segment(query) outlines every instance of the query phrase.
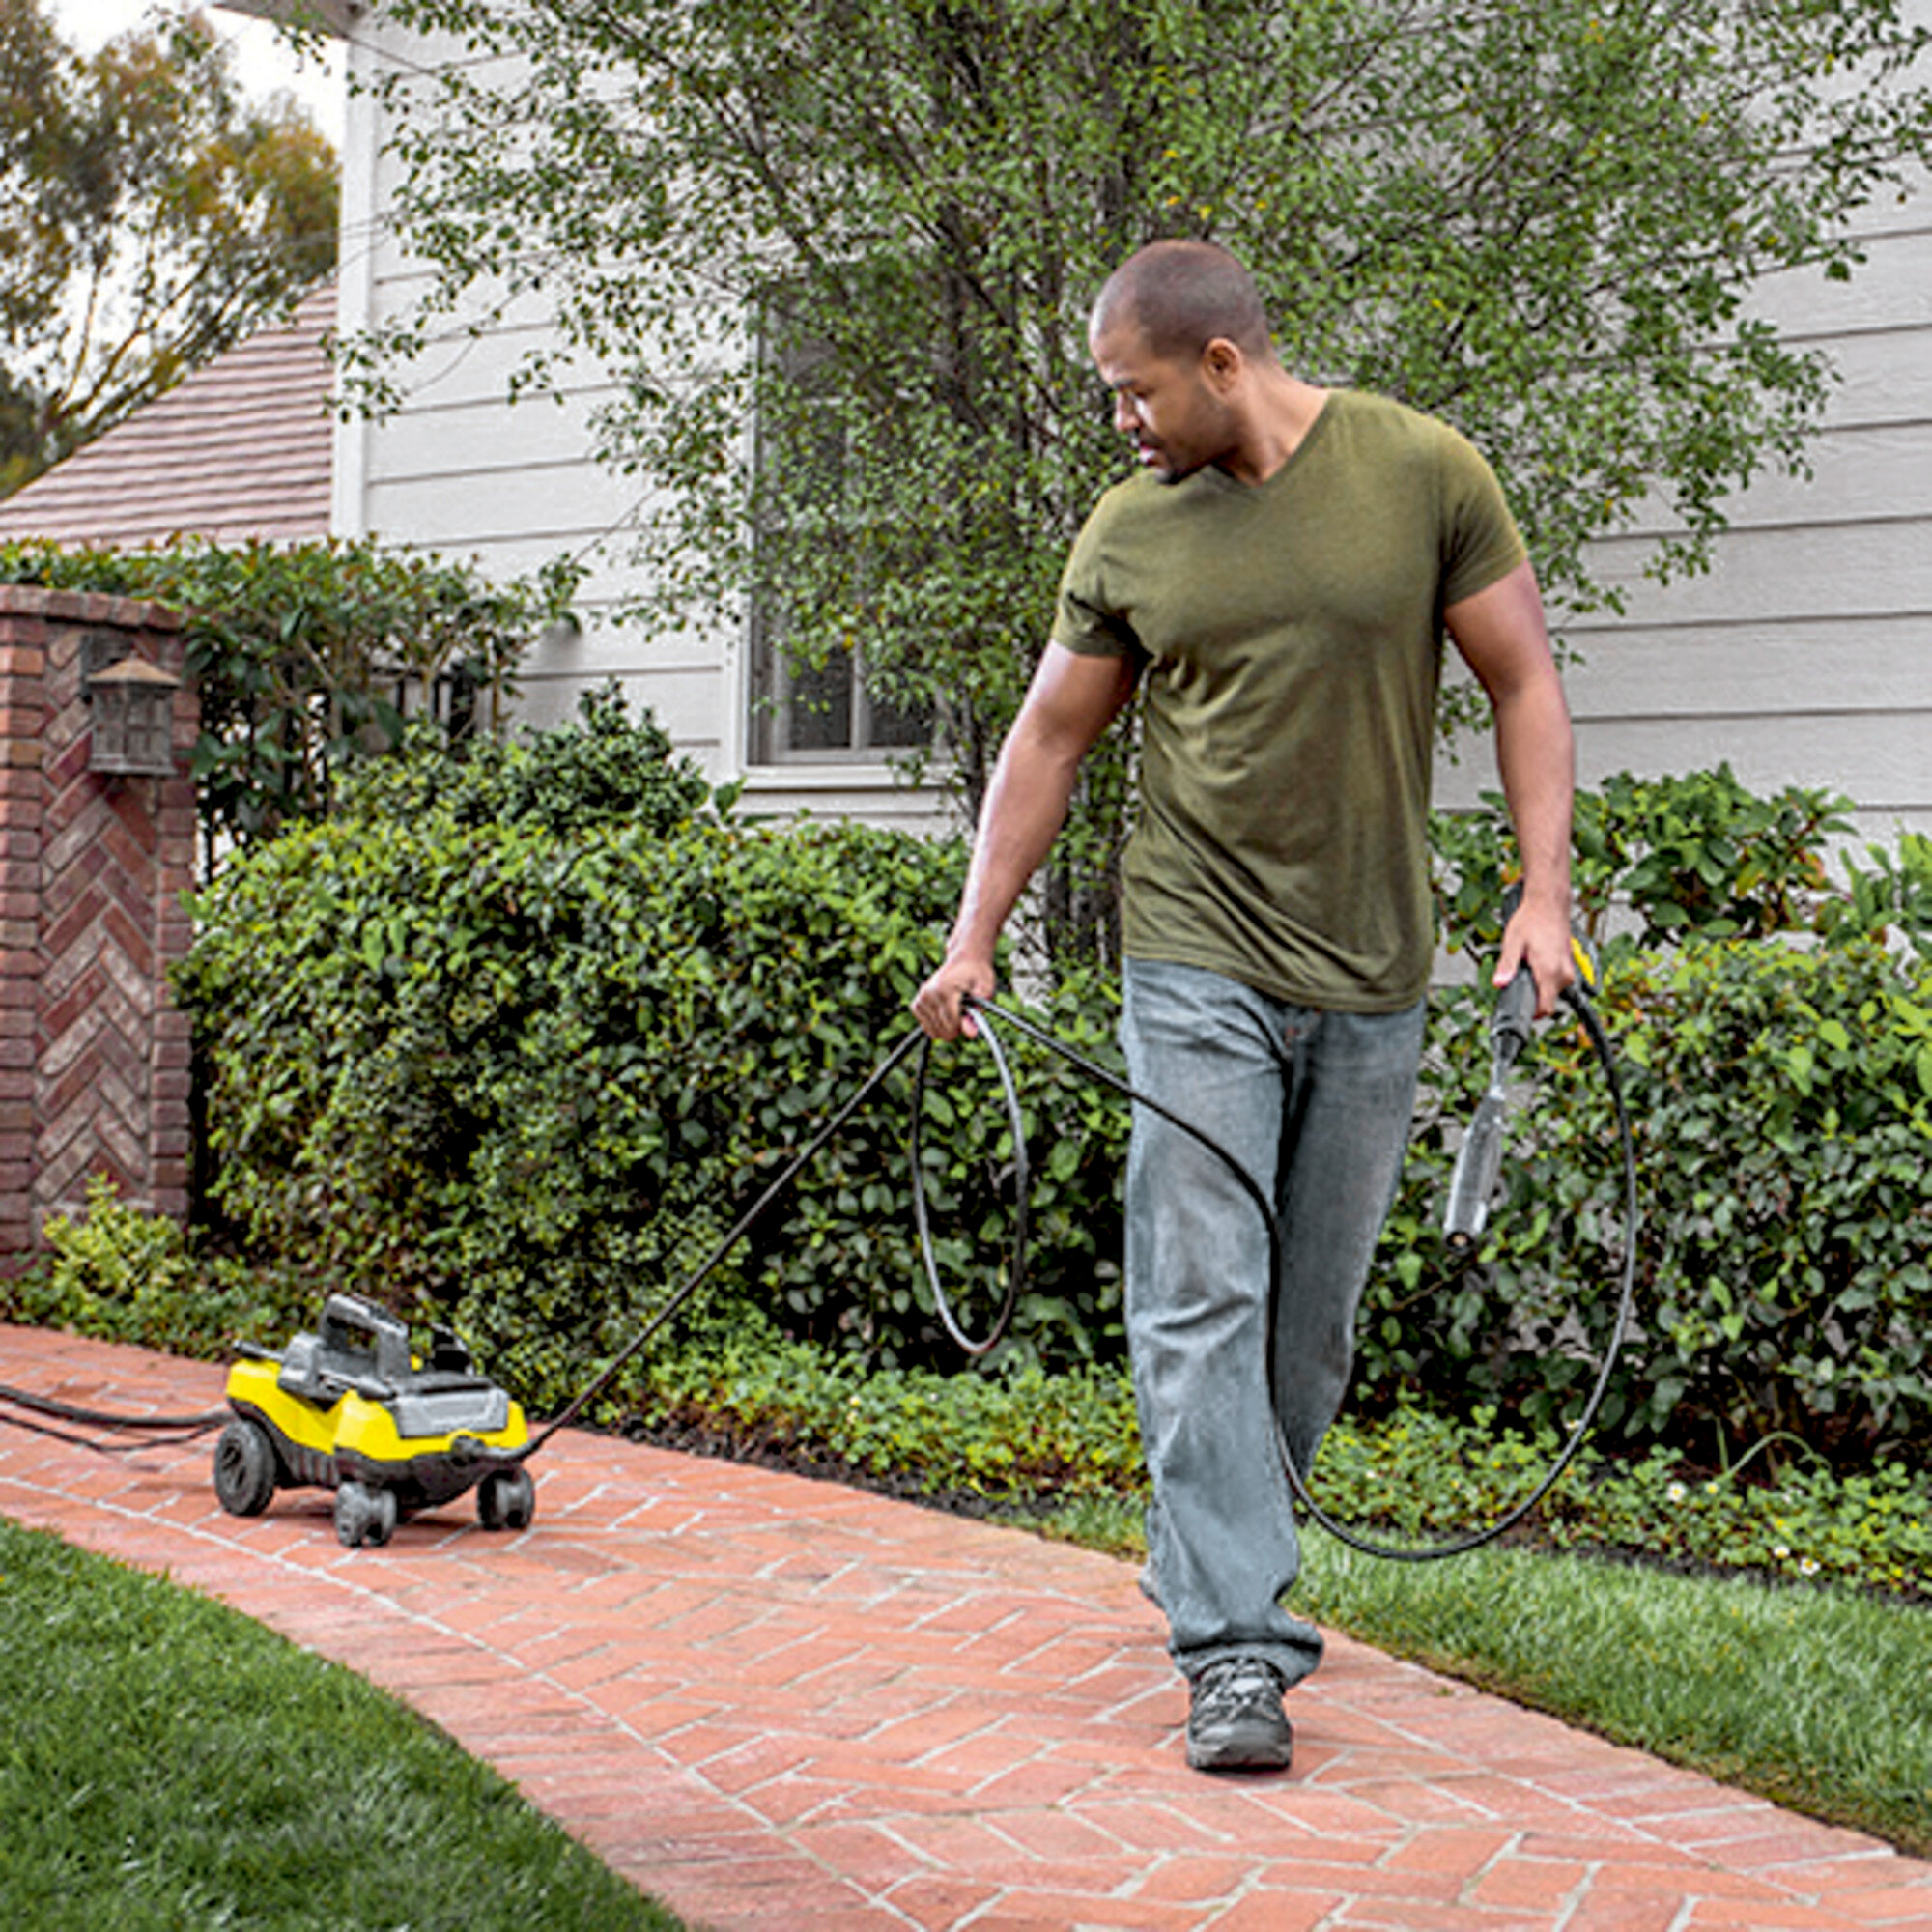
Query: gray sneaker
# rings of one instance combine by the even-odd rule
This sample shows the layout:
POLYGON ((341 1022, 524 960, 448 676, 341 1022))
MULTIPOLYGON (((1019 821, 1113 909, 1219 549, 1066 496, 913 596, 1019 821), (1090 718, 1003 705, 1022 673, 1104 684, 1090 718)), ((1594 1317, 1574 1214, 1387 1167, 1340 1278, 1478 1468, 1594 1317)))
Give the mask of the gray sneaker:
POLYGON ((1187 1731, 1187 1759, 1191 1768, 1202 1771, 1286 1769, 1293 1758, 1293 1728, 1283 1709, 1285 1679, 1271 1664, 1257 1657, 1233 1657, 1208 1665, 1193 1682, 1187 1731))

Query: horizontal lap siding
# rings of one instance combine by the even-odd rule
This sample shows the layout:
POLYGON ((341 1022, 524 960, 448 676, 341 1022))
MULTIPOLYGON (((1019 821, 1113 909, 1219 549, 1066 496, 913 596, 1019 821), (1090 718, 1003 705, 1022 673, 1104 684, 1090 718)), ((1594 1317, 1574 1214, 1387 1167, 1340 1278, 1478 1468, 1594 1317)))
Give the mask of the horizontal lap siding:
MULTIPOLYGON (((1575 660, 1566 671, 1585 784, 1624 769, 1654 777, 1728 762, 1743 781, 1762 791, 1792 784, 1834 790, 1854 800, 1864 836, 1887 838, 1900 827, 1932 832, 1932 194, 1873 212, 1864 266, 1848 285, 1790 276, 1762 292, 1759 304, 1792 341, 1828 350, 1838 375, 1821 432, 1807 451, 1808 477, 1766 476, 1733 502, 1709 573, 1661 587, 1641 575, 1656 526, 1596 546, 1595 568, 1629 599, 1623 615, 1577 618, 1560 626, 1575 660)), ((1440 802, 1462 805, 1497 781, 1486 745, 1475 744, 1441 773, 1440 802)))
MULTIPOLYGON (((1840 373, 1807 480, 1769 475, 1735 502, 1709 574, 1661 587, 1641 576, 1652 528, 1598 546, 1597 566, 1630 597, 1623 616, 1580 618, 1564 626, 1583 782, 1625 769, 1661 776, 1726 760, 1753 787, 1826 786, 1854 797, 1873 837, 1904 824, 1932 831, 1932 194, 1876 206, 1864 221, 1867 263, 1848 285, 1793 275, 1761 292, 1758 304, 1794 341, 1828 347, 1840 373)), ((622 537, 654 508, 639 485, 589 462, 590 417, 613 390, 594 370, 571 386, 563 403, 503 401, 504 382, 520 352, 542 337, 542 319, 526 306, 494 340, 453 334, 430 347, 405 409, 386 424, 347 429, 360 480, 340 521, 409 545, 479 559, 494 573, 526 573, 559 552, 591 563, 581 604, 592 621, 582 637, 540 646, 526 668, 524 713, 541 724, 571 715, 578 691, 615 676, 634 701, 647 702, 681 747, 722 778, 742 763, 742 674, 732 629, 672 637, 603 625, 602 614, 639 584, 622 537)), ((759 808, 901 821, 918 813, 881 770, 786 769, 757 776, 759 808)), ((365 178, 366 271, 345 281, 349 327, 405 308, 415 284, 373 213, 384 184, 365 178)), ((1485 742, 1441 768, 1439 800, 1463 804, 1496 780, 1485 742)), ((350 192, 358 163, 352 107, 350 192)))
MULTIPOLYGON (((577 558, 587 572, 574 606, 584 622, 581 634, 538 639, 521 668, 520 716, 535 727, 572 718, 581 694, 615 679, 632 706, 647 705, 680 749, 722 780, 735 749, 730 724, 737 682, 733 639, 726 631, 668 635, 614 621, 616 608, 639 589, 632 535, 656 505, 638 480, 611 473, 591 460, 594 415, 618 393, 606 372, 587 364, 565 375, 559 395, 507 399, 509 377, 526 353, 551 346, 551 331, 541 299, 526 295, 488 331, 474 336, 461 320, 444 324, 405 376, 403 405, 381 422, 346 424, 339 434, 337 525, 345 533, 371 534, 398 547, 472 560, 497 579, 532 574, 557 555, 577 558)), ((344 330, 355 332, 408 314, 428 281, 404 258, 383 217, 395 180, 393 158, 378 158, 374 102, 352 93, 345 149, 344 330)), ((364 71, 396 56, 427 69, 447 55, 373 19, 350 53, 351 68, 364 71)))

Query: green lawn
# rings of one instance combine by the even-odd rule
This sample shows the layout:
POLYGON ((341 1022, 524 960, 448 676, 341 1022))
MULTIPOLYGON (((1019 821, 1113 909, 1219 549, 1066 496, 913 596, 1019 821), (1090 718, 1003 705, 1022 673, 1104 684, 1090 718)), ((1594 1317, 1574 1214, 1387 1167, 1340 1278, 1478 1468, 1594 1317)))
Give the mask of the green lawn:
POLYGON ((213 1601, 0 1520, 0 1910, 14 1932, 678 1932, 680 1920, 649 1902, 445 1736, 352 1672, 312 1656, 213 1601))
MULTIPOLYGON (((1766 1582, 1725 1574, 1678 1575, 1642 1564, 1522 1548, 1492 1547, 1442 1561, 1400 1564, 1367 1557, 1315 1529, 1304 1533, 1305 1570, 1290 1601, 1302 1614, 1384 1649, 1820 1819, 1868 1832, 1919 1856, 1932 1857, 1932 1613, 1923 1601, 1889 1601, 1849 1587, 1766 1582)), ((1132 1556, 1140 1550, 1137 1504, 1089 1504, 1045 1526, 1072 1540, 1132 1556)))
POLYGON ((1505 1549, 1423 1567, 1377 1563, 1322 1537, 1312 1548, 1298 1601, 1307 1612, 1398 1654, 1439 1666, 1520 1701, 1821 1818, 1872 1833, 1922 1855, 1932 1855, 1932 1616, 1921 1606, 1877 1600, 1846 1590, 1763 1584, 1739 1577, 1692 1577, 1597 1559, 1505 1549))

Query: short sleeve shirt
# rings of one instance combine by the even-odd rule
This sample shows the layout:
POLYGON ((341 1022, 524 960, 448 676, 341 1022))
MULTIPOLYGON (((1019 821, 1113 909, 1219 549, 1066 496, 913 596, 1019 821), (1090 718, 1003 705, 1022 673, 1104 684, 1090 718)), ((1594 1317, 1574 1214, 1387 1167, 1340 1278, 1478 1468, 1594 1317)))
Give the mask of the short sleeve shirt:
POLYGON ((1384 398, 1335 390, 1286 465, 1254 487, 1212 466, 1171 485, 1144 472, 1105 493, 1079 534, 1064 574, 1053 639, 1073 652, 1134 657, 1144 668, 1139 811, 1124 861, 1123 947, 1129 956, 1207 966, 1289 1003, 1357 1012, 1397 1011, 1423 996, 1435 951, 1426 830, 1445 608, 1507 576, 1526 555, 1494 474, 1473 447, 1448 426, 1384 398))

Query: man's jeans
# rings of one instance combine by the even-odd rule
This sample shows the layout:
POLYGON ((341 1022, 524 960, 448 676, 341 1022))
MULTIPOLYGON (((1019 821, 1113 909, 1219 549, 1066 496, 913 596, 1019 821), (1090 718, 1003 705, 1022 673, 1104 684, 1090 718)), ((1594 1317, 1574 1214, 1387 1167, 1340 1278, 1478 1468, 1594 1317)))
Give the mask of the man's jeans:
MULTIPOLYGON (((1295 1683, 1321 1661, 1320 1633, 1279 1606, 1300 1563, 1290 1486, 1281 1466, 1265 1362, 1268 1241, 1260 1212, 1222 1160, 1148 1108, 1136 1108, 1128 1165, 1125 1257, 1127 1321, 1139 1416, 1153 1492, 1148 1520, 1150 1586, 1169 1619, 1171 1652, 1190 1678, 1227 1655, 1261 1655, 1295 1683)), ((1305 1474, 1346 1390, 1352 1363, 1354 1321, 1371 1256, 1400 1179, 1423 1037, 1424 1007, 1387 1015, 1356 1015, 1288 1006, 1211 971, 1162 962, 1128 960, 1121 1033, 1132 1083, 1222 1145, 1272 1197, 1281 1225, 1284 1255, 1277 1344, 1281 1423, 1297 1469, 1305 1474)))

